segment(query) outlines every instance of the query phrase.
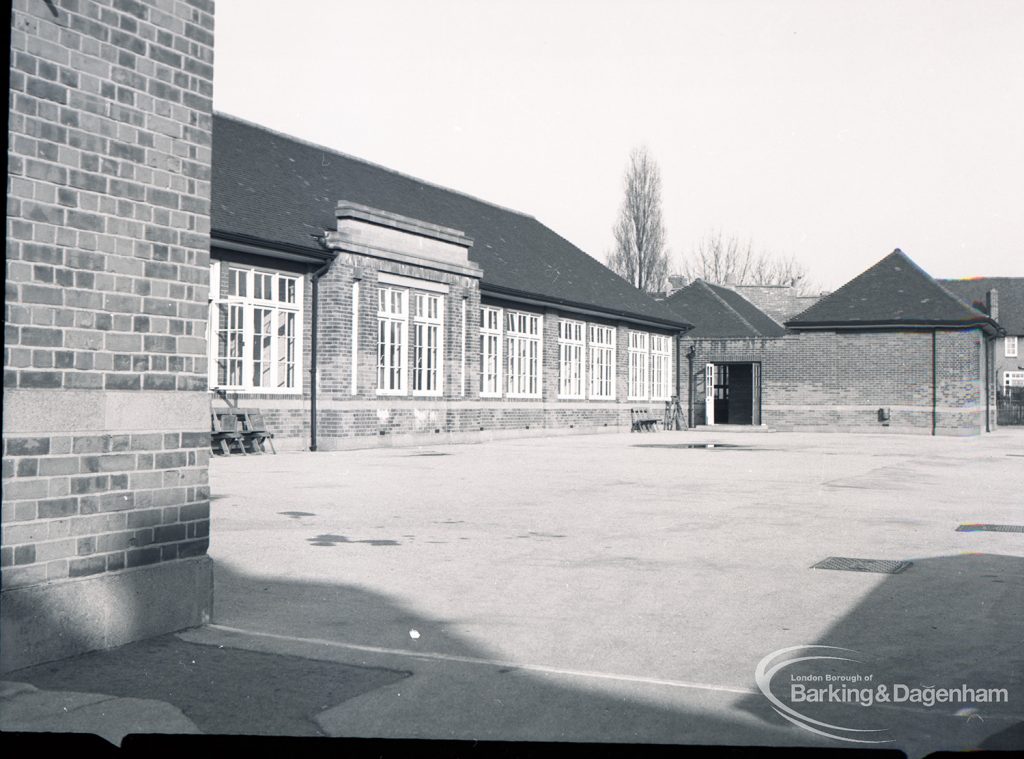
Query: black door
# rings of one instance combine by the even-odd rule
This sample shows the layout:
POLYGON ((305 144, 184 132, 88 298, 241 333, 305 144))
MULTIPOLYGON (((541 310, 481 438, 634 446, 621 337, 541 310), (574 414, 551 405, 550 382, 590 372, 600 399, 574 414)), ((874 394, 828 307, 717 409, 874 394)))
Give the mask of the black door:
POLYGON ((728 392, 729 402, 727 416, 722 417, 730 424, 749 425, 753 424, 753 403, 754 399, 753 384, 753 364, 735 364, 729 366, 728 381, 728 392))

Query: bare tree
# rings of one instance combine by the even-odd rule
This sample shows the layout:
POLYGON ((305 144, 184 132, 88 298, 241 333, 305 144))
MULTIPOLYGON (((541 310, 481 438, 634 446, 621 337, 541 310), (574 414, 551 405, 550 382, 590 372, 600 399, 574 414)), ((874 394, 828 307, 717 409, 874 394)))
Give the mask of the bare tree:
POLYGON ((779 285, 794 287, 800 294, 807 294, 814 286, 808 281, 805 267, 793 257, 784 257, 764 252, 755 252, 752 241, 742 241, 734 236, 725 239, 719 230, 705 236, 683 260, 682 275, 690 280, 698 278, 718 284, 779 285))
POLYGON ((668 261, 661 207, 661 179, 659 167, 646 147, 639 147, 632 151, 624 180, 625 195, 618 220, 614 227, 615 247, 608 257, 608 267, 641 290, 652 293, 664 291, 667 287, 668 261))

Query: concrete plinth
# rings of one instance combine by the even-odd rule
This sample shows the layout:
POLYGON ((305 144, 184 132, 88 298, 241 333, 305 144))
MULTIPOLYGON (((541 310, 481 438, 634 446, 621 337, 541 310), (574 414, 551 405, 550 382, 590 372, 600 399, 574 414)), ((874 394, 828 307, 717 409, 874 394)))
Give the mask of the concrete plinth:
POLYGON ((212 612, 213 592, 212 561, 203 556, 85 578, 41 584, 3 591, 0 606, 2 651, 0 670, 5 672, 98 649, 115 647, 140 639, 208 623, 212 612))

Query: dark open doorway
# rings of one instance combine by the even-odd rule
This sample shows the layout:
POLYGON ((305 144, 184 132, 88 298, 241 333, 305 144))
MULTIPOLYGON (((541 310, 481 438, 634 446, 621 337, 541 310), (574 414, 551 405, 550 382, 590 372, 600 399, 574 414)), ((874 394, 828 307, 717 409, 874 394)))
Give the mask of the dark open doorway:
POLYGON ((761 425, 760 372, 760 365, 756 363, 717 363, 707 365, 707 375, 709 379, 708 395, 707 424, 761 425))

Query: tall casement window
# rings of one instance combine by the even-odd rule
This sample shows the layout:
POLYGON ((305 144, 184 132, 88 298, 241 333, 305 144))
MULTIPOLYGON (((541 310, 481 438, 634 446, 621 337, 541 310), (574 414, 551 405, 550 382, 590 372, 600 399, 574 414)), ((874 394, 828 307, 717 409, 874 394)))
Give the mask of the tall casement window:
POLYGON ((533 397, 540 397, 541 347, 541 316, 533 314, 508 311, 506 315, 507 352, 506 370, 507 384, 506 388, 508 396, 533 397))
POLYGON ((489 307, 480 307, 480 353, 481 361, 480 384, 480 395, 488 397, 499 396, 501 391, 501 374, 502 316, 501 309, 489 307))
POLYGON ((1018 336, 1008 336, 1004 338, 1004 357, 1018 357, 1018 336))
POLYGON ((562 319, 558 323, 559 331, 559 398, 582 398, 584 394, 584 323, 572 320, 562 319))
POLYGON ((406 364, 404 353, 407 349, 406 336, 406 329, 408 313, 408 295, 407 290, 381 287, 378 292, 378 376, 377 393, 382 394, 404 394, 406 390, 406 364))
POLYGON ((228 390, 275 393, 298 393, 301 388, 301 298, 302 277, 296 274, 234 265, 216 261, 211 265, 210 362, 210 387, 228 390), (222 287, 222 265, 227 267, 226 288, 222 287))
POLYGON ((588 327, 590 374, 590 399, 615 399, 615 328, 591 324, 588 327))
POLYGON ((441 356, 442 312, 442 299, 439 295, 413 293, 413 392, 417 394, 440 395, 442 391, 441 356))
POLYGON ((628 399, 633 400, 646 400, 649 396, 648 374, 649 358, 649 334, 630 330, 629 335, 628 352, 628 399))
POLYGON ((669 336, 652 334, 650 338, 651 343, 651 400, 670 400, 672 393, 672 341, 669 336))

